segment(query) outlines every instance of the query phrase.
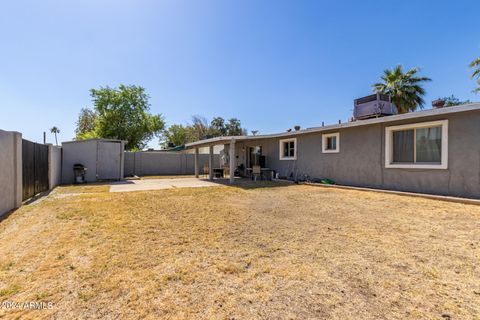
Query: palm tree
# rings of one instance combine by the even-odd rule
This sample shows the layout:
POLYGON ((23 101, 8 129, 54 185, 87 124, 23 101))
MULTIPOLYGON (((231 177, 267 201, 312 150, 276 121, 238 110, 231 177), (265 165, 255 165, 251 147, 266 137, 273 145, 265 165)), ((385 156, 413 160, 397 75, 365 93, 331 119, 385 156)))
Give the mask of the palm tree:
POLYGON ((470 63, 469 66, 470 67, 475 69, 471 77, 473 80, 473 78, 477 78, 478 80, 477 79, 478 88, 477 88, 472 91, 477 93, 480 92, 480 57, 470 63))
POLYGON ((60 133, 60 130, 55 126, 51 128, 50 131, 52 133, 55 135, 55 141, 57 146, 58 146, 57 133, 60 133))
POLYGON ((397 65, 393 70, 386 69, 381 79, 384 81, 381 83, 375 83, 373 86, 374 93, 378 93, 391 95, 393 103, 394 103, 399 113, 406 113, 417 110, 417 107, 423 108, 424 102, 423 97, 425 94, 425 89, 420 85, 424 82, 431 81, 431 79, 426 77, 420 77, 416 75, 420 70, 418 67, 411 69, 404 73, 401 65, 397 65))

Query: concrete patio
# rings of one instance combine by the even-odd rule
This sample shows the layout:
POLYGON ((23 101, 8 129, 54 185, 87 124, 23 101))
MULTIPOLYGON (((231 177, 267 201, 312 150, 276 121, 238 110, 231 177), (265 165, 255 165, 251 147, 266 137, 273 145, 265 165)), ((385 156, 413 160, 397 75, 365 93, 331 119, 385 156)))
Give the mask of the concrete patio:
POLYGON ((110 188, 110 192, 130 192, 137 191, 156 190, 176 188, 184 188, 207 187, 218 186, 218 184, 214 182, 206 180, 194 178, 172 178, 170 179, 156 179, 134 180, 128 180, 115 182, 111 183, 110 188))

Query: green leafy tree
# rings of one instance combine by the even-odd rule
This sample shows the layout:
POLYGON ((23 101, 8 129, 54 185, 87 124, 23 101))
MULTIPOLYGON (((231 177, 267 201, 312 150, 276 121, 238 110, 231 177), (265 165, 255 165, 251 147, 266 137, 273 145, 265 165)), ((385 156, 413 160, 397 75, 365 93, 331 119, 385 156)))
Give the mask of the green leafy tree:
POLYGON ((129 86, 121 85, 117 88, 103 87, 99 89, 91 89, 91 95, 94 106, 95 119, 94 120, 94 129, 83 133, 79 138, 94 137, 127 140, 126 150, 140 150, 144 148, 149 140, 156 136, 160 136, 164 127, 164 122, 161 115, 153 115, 148 111, 150 110, 149 97, 146 93, 144 88, 139 86, 129 86))
POLYGON ((404 113, 416 111, 418 107, 423 108, 424 103, 423 96, 425 95, 425 91, 421 84, 432 80, 430 78, 417 76, 417 73, 421 70, 418 68, 413 68, 404 73, 401 65, 397 65, 394 69, 390 70, 389 69, 385 70, 383 75, 381 78, 383 82, 374 84, 373 87, 374 92, 391 95, 393 101, 399 113, 404 113))
POLYGON ((474 71, 471 77, 473 79, 477 78, 477 83, 478 87, 472 91, 476 93, 480 92, 480 57, 470 63, 469 66, 470 67, 474 69, 474 71))
POLYGON ((51 128, 50 131, 50 132, 54 134, 55 138, 56 145, 58 146, 57 134, 61 132, 60 131, 58 127, 55 126, 51 128))
POLYGON ((214 117, 210 124, 210 135, 214 137, 223 136, 225 136, 227 133, 227 129, 225 125, 225 120, 221 117, 214 117))
POLYGON ((242 128, 240 119, 232 118, 230 119, 229 119, 227 124, 226 125, 226 131, 227 131, 226 135, 231 136, 237 136, 244 135, 246 134, 246 130, 242 128))
POLYGON ((76 140, 81 140, 96 137, 95 130, 95 121, 97 117, 94 111, 88 108, 82 108, 79 114, 76 124, 75 135, 76 133, 76 140))
POLYGON ((175 124, 171 126, 164 132, 163 136, 165 143, 165 147, 174 146, 180 146, 184 145, 189 142, 189 136, 190 134, 188 128, 180 124, 175 124))
POLYGON ((246 129, 242 129, 240 120, 233 118, 228 120, 226 124, 224 119, 220 117, 215 117, 209 124, 206 118, 198 115, 192 117, 192 123, 186 126, 175 124, 171 126, 163 132, 161 143, 162 147, 167 147, 178 146, 212 137, 235 135, 233 136, 246 135, 247 133, 246 129))
POLYGON ((440 99, 444 101, 444 107, 449 107, 454 106, 471 103, 469 100, 461 101, 461 100, 457 98, 452 94, 451 96, 442 98, 440 99))

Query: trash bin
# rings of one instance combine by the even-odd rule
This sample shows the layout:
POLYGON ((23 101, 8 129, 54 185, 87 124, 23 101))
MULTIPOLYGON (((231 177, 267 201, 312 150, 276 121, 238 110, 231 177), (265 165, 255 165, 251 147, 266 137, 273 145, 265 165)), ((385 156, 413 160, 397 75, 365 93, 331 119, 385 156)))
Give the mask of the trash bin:
POLYGON ((73 168, 74 172, 74 183, 86 183, 86 179, 85 177, 87 168, 81 164, 74 164, 73 168))

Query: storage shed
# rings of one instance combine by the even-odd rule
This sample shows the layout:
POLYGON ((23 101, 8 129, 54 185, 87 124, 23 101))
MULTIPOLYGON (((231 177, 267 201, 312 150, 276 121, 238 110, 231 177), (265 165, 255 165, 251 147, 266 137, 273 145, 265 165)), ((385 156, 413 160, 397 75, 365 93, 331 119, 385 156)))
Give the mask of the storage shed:
POLYGON ((62 183, 67 184, 76 182, 74 171, 74 166, 80 165, 86 168, 85 175, 85 182, 93 182, 101 180, 121 180, 124 176, 124 151, 125 141, 120 140, 100 139, 86 139, 88 140, 71 141, 62 143, 62 183))

